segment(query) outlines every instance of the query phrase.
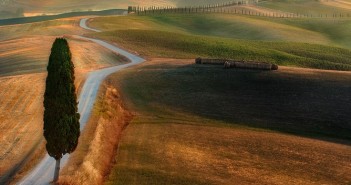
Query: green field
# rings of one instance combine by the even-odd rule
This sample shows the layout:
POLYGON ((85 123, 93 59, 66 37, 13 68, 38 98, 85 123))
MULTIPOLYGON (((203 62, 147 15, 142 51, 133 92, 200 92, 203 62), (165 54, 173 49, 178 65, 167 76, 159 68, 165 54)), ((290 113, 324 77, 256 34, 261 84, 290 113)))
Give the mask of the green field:
MULTIPOLYGON (((321 32, 313 31, 306 28, 313 25, 300 23, 301 28, 281 21, 275 20, 261 19, 243 16, 231 15, 171 15, 167 16, 143 16, 113 17, 95 18, 90 25, 107 31, 91 35, 115 42, 128 49, 133 50, 144 56, 154 57, 192 58, 199 57, 224 58, 242 60, 255 60, 265 62, 271 62, 280 65, 339 70, 351 70, 351 51, 340 47, 328 46, 326 45, 342 45, 337 43, 339 41, 348 44, 347 40, 350 36, 340 27, 340 33, 329 33, 321 27, 321 32), (265 30, 259 34, 260 30, 265 30), (302 35, 301 39, 298 35, 302 35)), ((341 27, 348 27, 343 24, 337 24, 341 27)), ((326 23, 323 28, 327 28, 326 23)))
POLYGON ((106 184, 230 184, 235 181, 244 184, 347 184, 351 182, 350 171, 346 169, 350 159, 351 149, 348 145, 342 145, 303 138, 310 137, 342 143, 350 143, 351 126, 347 123, 351 118, 348 111, 350 107, 349 93, 351 78, 350 73, 327 72, 285 68, 275 72, 270 72, 239 70, 225 70, 221 67, 196 65, 192 61, 165 59, 157 59, 132 69, 110 76, 108 82, 122 91, 123 99, 129 108, 135 113, 135 117, 124 133, 116 158, 116 163, 106 184), (288 133, 305 137, 298 137, 282 133, 288 133))
POLYGON ((350 89, 351 76, 349 72, 323 71, 319 70, 284 67, 275 72, 239 70, 225 70, 220 66, 203 66, 194 64, 194 57, 225 58, 266 61, 285 66, 292 66, 321 69, 350 70, 351 63, 350 38, 348 31, 351 19, 320 19, 302 18, 284 19, 249 16, 217 14, 185 15, 175 14, 169 15, 110 17, 95 18, 88 24, 104 31, 90 36, 102 38, 141 55, 152 60, 140 66, 109 77, 108 82, 121 91, 123 99, 131 111, 135 112, 135 117, 126 130, 120 143, 115 165, 106 184, 231 184, 236 181, 245 184, 347 184, 351 182, 348 166, 351 154, 350 143, 351 128, 349 123, 350 89), (179 59, 151 59, 155 57, 177 58, 179 59))
MULTIPOLYGON (((284 22, 277 22, 281 19, 276 19, 252 16, 229 15, 225 14, 176 14, 170 15, 161 15, 117 17, 102 17, 94 19, 90 25, 107 31, 136 29, 139 30, 151 30, 166 31, 193 35, 214 36, 227 38, 252 40, 275 41, 286 41, 303 42, 323 44, 331 44, 332 41, 322 33, 304 28, 300 28, 294 25, 289 25, 284 22)), ((298 22, 309 19, 299 19, 294 21, 298 22)))
POLYGON ((303 29, 311 30, 311 31, 320 33, 321 34, 325 37, 332 41, 333 45, 334 45, 351 49, 351 34, 350 36, 349 31, 351 28, 351 19, 335 19, 329 18, 331 19, 317 19, 313 20, 305 19, 298 20, 300 19, 293 20, 295 19, 283 19, 279 20, 279 19, 274 20, 275 22, 284 24, 296 27, 303 29))

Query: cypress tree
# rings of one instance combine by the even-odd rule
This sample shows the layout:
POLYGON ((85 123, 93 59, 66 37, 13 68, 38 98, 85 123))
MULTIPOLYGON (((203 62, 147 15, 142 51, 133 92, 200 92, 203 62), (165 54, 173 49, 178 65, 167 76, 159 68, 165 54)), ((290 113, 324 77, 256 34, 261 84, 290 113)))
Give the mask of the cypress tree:
POLYGON ((68 153, 72 153, 76 148, 78 144, 78 140, 80 133, 80 129, 79 120, 80 116, 78 112, 76 91, 74 83, 75 76, 74 75, 74 66, 71 60, 71 53, 66 39, 62 38, 57 38, 52 46, 47 69, 48 73, 46 80, 46 87, 44 97, 44 136, 47 142, 46 147, 48 154, 56 160, 56 164, 54 176, 54 182, 58 181, 60 166, 60 160, 62 156, 68 153))

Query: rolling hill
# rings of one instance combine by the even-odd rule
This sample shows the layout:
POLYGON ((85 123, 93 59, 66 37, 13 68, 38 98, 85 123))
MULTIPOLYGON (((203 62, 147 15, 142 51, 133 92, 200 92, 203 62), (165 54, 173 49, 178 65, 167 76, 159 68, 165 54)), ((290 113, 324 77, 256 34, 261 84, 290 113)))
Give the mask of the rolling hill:
MULTIPOLYGON (((97 27, 105 32, 92 34, 91 36, 99 37, 119 44, 128 49, 133 50, 144 56, 153 57, 193 58, 200 57, 222 58, 242 60, 254 60, 266 62, 271 62, 282 65, 314 68, 321 69, 350 70, 350 51, 348 47, 349 43, 347 42, 350 38, 346 30, 341 28, 348 25, 335 23, 335 28, 340 27, 340 32, 333 32, 327 29, 314 30, 314 26, 307 27, 310 25, 315 25, 318 23, 309 23, 310 18, 294 19, 286 19, 264 18, 252 16, 213 14, 192 14, 190 15, 184 14, 170 15, 131 16, 123 17, 102 17, 93 19, 89 24, 93 27, 97 27), (334 38, 329 35, 334 34, 334 38)), ((329 21, 319 20, 327 28, 329 21)), ((351 22, 348 18, 345 22, 351 22)))
MULTIPOLYGON (((148 62, 135 68, 130 68, 121 73, 110 76, 106 82, 111 89, 118 89, 122 95, 107 91, 106 95, 123 101, 134 114, 134 118, 124 133, 111 175, 107 179, 107 184, 226 184, 236 181, 251 184, 350 184, 350 121, 350 80, 351 61, 350 38, 351 19, 346 17, 338 19, 294 18, 289 19, 227 14, 196 14, 179 15, 168 15, 111 17, 99 17, 90 21, 90 26, 101 29, 102 33, 91 34, 77 27, 79 18, 71 18, 11 26, 0 26, 0 86, 1 90, 0 105, 0 142, 2 147, 0 151, 0 175, 11 173, 42 138, 41 133, 36 131, 42 129, 42 97, 46 65, 51 43, 55 37, 64 36, 69 39, 77 72, 77 87, 81 86, 86 73, 92 70, 125 62, 124 58, 90 42, 70 36, 83 34, 104 39, 148 58, 148 62), (281 67, 279 71, 269 72, 238 70, 225 70, 220 67, 193 65, 193 58, 197 56, 267 61, 291 67, 281 67), (325 69, 330 70, 303 69, 294 67, 325 69)), ((1 0, 0 16, 28 16, 94 9, 125 8, 129 5, 185 6, 218 3, 223 1, 197 0, 122 1, 102 0, 47 1, 1 0)), ((303 14, 349 13, 348 1, 338 1, 326 2, 304 0, 300 1, 264 1, 255 6, 239 7, 243 9, 265 13, 287 12, 303 14)), ((83 142, 71 164, 84 168, 94 179, 94 161, 82 162, 85 154, 90 152, 91 134, 95 132, 97 122, 91 125, 83 138, 83 142)), ((123 113, 105 110, 102 118, 123 113)), ((68 177, 74 167, 68 166, 65 172, 68 177)), ((106 153, 94 150, 96 158, 106 153)), ((118 107, 107 99, 102 101, 118 107)))
POLYGON ((328 69, 322 61, 340 62, 349 66, 350 50, 348 28, 351 18, 337 19, 296 18, 290 19, 221 14, 168 14, 162 15, 94 18, 89 25, 101 29, 103 33, 91 34, 91 36, 103 38, 149 58, 148 62, 137 67, 109 77, 106 83, 120 90, 124 101, 135 116, 131 123, 124 132, 115 160, 118 161, 114 166, 106 184, 230 184, 235 181, 244 184, 347 184, 351 182, 349 169, 350 141, 349 106, 350 72, 331 71, 283 67, 274 72, 268 72, 244 70, 225 70, 220 67, 194 65, 194 61, 186 59, 199 56, 210 57, 221 57, 266 60, 274 55, 273 63, 280 61, 281 65, 328 69), (318 60, 314 63, 322 66, 302 66, 306 63, 294 59, 305 57, 304 62, 318 60), (157 58, 153 57, 173 57, 179 59, 157 58))
POLYGON ((92 0, 88 1, 84 0, 44 0, 1 0, 0 3, 0 18, 7 18, 25 16, 34 16, 46 14, 56 14, 75 11, 99 10, 108 9, 127 9, 128 5, 143 6, 179 6, 202 5, 227 2, 227 0, 219 0, 215 1, 211 0, 193 0, 189 1, 181 0, 158 0, 154 1, 148 0, 144 1, 138 0, 137 1, 133 0, 92 0))
MULTIPOLYGON (((28 16, 34 16, 46 14, 48 15, 53 14, 57 14, 71 12, 93 10, 116 9, 126 9, 129 5, 146 7, 153 6, 165 7, 166 6, 178 7, 191 6, 196 6, 212 4, 218 4, 232 2, 229 0, 159 0, 154 1, 148 0, 144 1, 138 0, 93 0, 89 1, 81 0, 64 1, 54 0, 0 0, 0 19, 17 17, 28 16)), ((258 1, 258 4, 254 1, 249 2, 255 6, 248 8, 252 10, 258 10, 256 6, 266 8, 264 9, 259 9, 260 12, 267 12, 267 10, 304 14, 312 14, 316 15, 330 13, 349 13, 351 7, 351 3, 347 0, 342 1, 340 0, 326 1, 302 0, 303 1, 292 0, 286 1, 278 0, 272 1, 258 1)))
MULTIPOLYGON (((34 158, 29 158, 33 153, 38 152, 34 157, 40 157, 44 151, 44 147, 37 147, 42 145, 43 137, 42 131, 43 123, 43 95, 45 86, 46 68, 51 46, 56 37, 60 37, 65 33, 77 34, 85 32, 76 26, 79 18, 73 19, 70 18, 61 20, 36 23, 12 26, 4 26, 0 27, 0 92, 0 143, 2 147, 0 149, 0 184, 5 183, 8 176, 12 176, 14 172, 17 172, 24 164, 34 158)), ((120 64, 128 61, 124 57, 117 55, 109 50, 91 42, 73 37, 67 36, 72 52, 76 73, 76 86, 79 91, 85 79, 87 73, 93 70, 120 64)))
POLYGON ((346 184, 351 183, 350 158, 351 150, 349 137, 351 125, 346 122, 351 119, 348 113, 350 105, 349 85, 351 80, 351 73, 295 68, 282 68, 275 72, 268 72, 244 70, 226 70, 220 67, 195 65, 193 60, 173 59, 149 59, 151 60, 135 68, 110 76, 107 82, 112 86, 121 90, 122 98, 130 110, 134 112, 134 118, 123 134, 115 160, 117 161, 106 184, 231 184, 235 181, 239 184, 346 184), (340 137, 343 132, 347 138, 348 142, 332 138, 340 137), (338 128, 342 130, 331 131, 338 128))

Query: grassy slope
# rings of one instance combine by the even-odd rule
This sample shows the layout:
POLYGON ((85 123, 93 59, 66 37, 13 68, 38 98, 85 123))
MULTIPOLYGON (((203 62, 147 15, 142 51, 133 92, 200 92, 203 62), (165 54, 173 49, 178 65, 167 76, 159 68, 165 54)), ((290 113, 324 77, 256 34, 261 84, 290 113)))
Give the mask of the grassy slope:
POLYGON ((351 28, 351 19, 317 19, 313 20, 299 19, 293 20, 295 19, 289 20, 291 19, 277 19, 273 21, 275 22, 300 28, 309 30, 320 33, 325 37, 332 41, 335 45, 348 48, 351 48, 351 34, 350 36, 349 31, 351 28))
POLYGON ((106 17, 96 18, 90 25, 107 31, 131 29, 146 30, 153 30, 168 31, 180 33, 200 35, 224 37, 229 38, 255 40, 278 41, 287 41, 304 42, 324 44, 329 44, 330 40, 322 34, 317 32, 288 25, 284 23, 278 23, 271 21, 275 19, 264 19, 256 17, 243 16, 219 14, 191 14, 189 15, 144 16, 113 17, 106 17))
POLYGON ((329 16, 335 13, 338 14, 342 13, 343 15, 351 14, 349 9, 340 8, 340 7, 329 6, 318 1, 312 0, 270 0, 272 1, 267 1, 261 2, 257 5, 264 7, 287 12, 302 14, 307 14, 316 16, 323 13, 323 17, 325 14, 329 14, 329 16))
POLYGON ((214 14, 208 15, 187 15, 159 16, 128 18, 121 19, 113 18, 99 18, 97 22, 92 22, 92 26, 96 26, 105 30, 128 29, 154 29, 168 31, 171 29, 176 32, 184 32, 192 34, 198 34, 212 36, 217 36, 231 38, 255 40, 285 41, 304 42, 313 43, 351 48, 351 39, 348 31, 351 25, 351 18, 338 19, 328 18, 319 19, 301 18, 289 19, 269 18, 253 16, 239 16, 214 14), (130 25, 131 21, 136 22, 130 25))
POLYGON ((330 136, 334 138, 342 138, 350 140, 351 127, 348 121, 351 117, 348 113, 350 107, 349 94, 351 78, 350 73, 303 71, 295 76, 294 71, 283 68, 281 72, 275 72, 236 70, 224 70, 220 67, 189 65, 180 66, 165 62, 161 64, 146 66, 138 70, 145 71, 125 76, 121 82, 123 88, 140 107, 144 106, 146 101, 151 106, 146 109, 157 113, 162 110, 163 106, 207 118, 226 122, 246 125, 253 127, 282 131, 301 135, 330 136), (151 109, 154 105, 161 109, 151 109))
POLYGON ((346 121, 351 119, 348 113, 349 108, 349 93, 351 77, 350 73, 327 72, 285 68, 275 72, 266 72, 235 70, 225 70, 220 67, 194 65, 192 61, 159 59, 111 76, 108 80, 122 91, 123 96, 130 108, 136 111, 136 115, 121 141, 115 166, 106 184, 230 184, 235 181, 244 184, 346 184, 351 183, 349 165, 351 149, 348 145, 341 145, 251 128, 255 127, 317 137, 349 138, 351 127, 346 121))
POLYGON ((228 0, 170 0, 112 0, 91 0, 89 1, 83 0, 23 0, 16 1, 9 1, 3 4, 0 3, 0 18, 4 18, 9 17, 10 11, 13 15, 11 16, 16 16, 15 12, 20 8, 23 8, 24 15, 29 16, 54 13, 59 13, 75 11, 84 11, 92 9, 94 10, 98 10, 116 8, 120 8, 127 9, 128 5, 141 6, 174 6, 183 6, 204 5, 217 3, 228 2, 228 0))
MULTIPOLYGON (((144 1, 136 0, 121 0, 117 1, 111 0, 104 0, 100 1, 94 0, 89 1, 81 0, 66 1, 54 0, 42 1, 26 0, 20 0, 18 1, 7 1, 2 3, 0 7, 0 18, 15 17, 20 15, 16 15, 16 11, 23 9, 25 16, 32 16, 44 14, 60 13, 67 12, 76 11, 97 10, 115 8, 127 8, 128 5, 143 6, 176 6, 180 7, 187 6, 195 6, 229 2, 229 0, 171 0, 160 0, 154 1, 148 0, 144 1)), ((350 8, 350 4, 345 1, 347 3, 339 2, 327 3, 310 0, 288 1, 276 0, 274 1, 268 1, 260 2, 257 6, 278 10, 285 12, 290 12, 294 13, 319 15, 320 14, 344 13, 345 14, 349 13, 350 8)))
POLYGON ((172 16, 119 17, 97 18, 92 21, 91 25, 106 30, 106 32, 98 33, 92 35, 118 43, 127 49, 134 50, 142 55, 156 57, 194 58, 198 56, 205 57, 226 58, 256 60, 276 63, 282 65, 327 69, 347 70, 351 69, 350 60, 351 50, 322 45, 299 43, 303 40, 297 39, 300 35, 307 35, 301 38, 306 42, 330 44, 327 38, 320 33, 301 28, 266 20, 254 19, 249 17, 232 15, 174 15, 172 16), (212 37, 209 35, 228 37, 229 34, 236 39, 227 39, 216 37, 212 37), (283 42, 268 42, 268 40, 285 41, 283 42), (258 35, 256 30, 265 30, 258 35), (264 41, 250 41, 256 39, 264 41), (297 41, 295 42, 284 42, 286 41, 297 41), (210 29, 213 22, 214 26, 210 29))
MULTIPOLYGON (((349 73, 327 72, 308 70, 283 68, 277 72, 266 72, 233 70, 225 71, 219 67, 194 66, 188 62, 165 59, 140 66, 109 78, 122 92, 131 109, 136 111, 136 117, 127 129, 121 142, 115 166, 106 184, 230 184, 237 181, 246 184, 350 184, 349 162, 350 146, 341 145, 278 133, 270 131, 286 132, 298 135, 342 142, 338 139, 350 140, 351 128, 347 121, 351 119, 347 112, 350 108, 349 93, 351 77, 349 73)), ((349 54, 350 50, 320 45, 297 43, 287 41, 318 43, 328 45, 342 45, 329 34, 334 34, 341 38, 349 38, 346 34, 333 33, 332 30, 314 29, 305 25, 312 21, 308 19, 285 20, 226 15, 173 15, 171 16, 123 17, 119 18, 98 18, 91 22, 91 26, 100 28, 108 32, 95 35, 119 44, 126 48, 147 56, 162 56, 183 58, 201 56, 237 58, 264 59, 286 65, 305 66, 319 68, 329 68, 323 61, 343 61, 349 64, 349 54), (342 60, 336 59, 346 52, 342 60), (272 40, 286 42, 268 42, 272 40)), ((340 28, 344 25, 334 24, 340 28)), ((329 24, 326 20, 325 27, 329 24)))

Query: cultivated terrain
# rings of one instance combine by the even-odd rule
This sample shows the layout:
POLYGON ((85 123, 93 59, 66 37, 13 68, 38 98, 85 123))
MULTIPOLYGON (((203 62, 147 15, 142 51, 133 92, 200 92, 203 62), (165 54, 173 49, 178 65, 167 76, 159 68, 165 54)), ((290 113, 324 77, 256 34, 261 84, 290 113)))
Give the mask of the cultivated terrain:
MULTIPOLYGON (((350 1, 264 1, 243 6, 230 6, 216 8, 206 13, 137 13, 126 16, 79 17, 0 27, 0 185, 14 175, 16 180, 20 180, 41 160, 45 153, 44 141, 42 136, 43 96, 47 62, 51 45, 56 37, 64 37, 69 40, 76 72, 76 86, 80 94, 89 72, 129 62, 120 50, 113 51, 92 40, 83 39, 80 35, 103 40, 146 59, 145 63, 121 71, 108 77, 100 88, 92 114, 81 136, 77 150, 71 155, 63 169, 60 183, 65 184, 229 184, 235 183, 244 184, 351 184, 351 118, 349 112, 351 108, 351 38, 349 32, 351 28, 350 1), (221 66, 194 65, 195 57, 261 61, 279 64, 279 71, 261 71, 238 69, 226 70, 221 66), (86 18, 88 26, 101 32, 82 29, 79 25, 82 18, 86 18)), ((0 11, 16 11, 21 7, 27 15, 61 13, 76 10, 115 8, 125 8, 129 5, 152 6, 198 6, 214 3, 210 1, 107 1, 74 1, 68 5, 63 1, 1 1, 0 11)))
MULTIPOLYGON (((134 111, 135 116, 123 135, 116 158, 116 163, 107 182, 109 184, 227 184, 234 182, 245 184, 350 184, 350 122, 350 87, 351 73, 336 71, 334 69, 349 71, 350 42, 346 27, 350 26, 350 18, 335 19, 329 18, 292 18, 286 19, 235 15, 227 14, 199 14, 181 15, 177 14, 94 18, 89 25, 104 31, 90 35, 117 43, 130 50, 134 50, 149 59, 145 64, 112 76, 107 81, 121 91, 122 97, 130 110, 134 111), (282 67, 276 72, 270 72, 239 70, 227 70, 214 66, 196 66, 193 60, 184 59, 197 57, 226 58, 268 61, 288 67, 282 67), (297 67, 327 69, 332 71, 296 68, 297 67), (154 58, 171 56, 178 59, 154 58)), ((273 11, 285 11, 277 8, 273 11)))
MULTIPOLYGON (((11 176, 25 164, 43 142, 42 130, 43 126, 43 97, 46 74, 45 75, 46 67, 51 45, 56 36, 62 36, 60 32, 71 33, 85 33, 76 24, 79 20, 68 19, 55 22, 50 22, 29 24, 17 26, 12 26, 0 27, 1 32, 9 33, 1 36, 2 41, 0 45, 1 54, 0 69, 1 90, 1 108, 0 113, 1 117, 1 148, 0 152, 1 168, 0 167, 1 180, 5 180, 9 176, 11 176), (46 30, 45 34, 38 33, 34 30, 46 30)), ((93 70, 128 62, 125 58, 97 44, 74 37, 68 36, 76 71, 76 87, 80 90, 88 72, 93 70)))

